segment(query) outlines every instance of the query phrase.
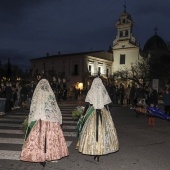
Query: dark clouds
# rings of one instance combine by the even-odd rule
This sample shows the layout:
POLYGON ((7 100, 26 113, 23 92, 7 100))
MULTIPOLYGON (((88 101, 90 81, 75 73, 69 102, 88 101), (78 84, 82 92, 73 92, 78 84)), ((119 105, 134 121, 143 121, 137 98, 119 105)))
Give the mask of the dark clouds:
MULTIPOLYGON (((0 0, 0 58, 3 63, 6 62, 8 57, 10 57, 11 63, 16 64, 27 66, 29 67, 29 58, 46 56, 47 51, 50 55, 57 54, 59 50, 62 53, 82 52, 91 50, 107 50, 112 43, 116 36, 115 22, 118 20, 120 15, 123 11, 124 0, 117 1, 109 0, 47 0, 28 0, 30 1, 22 0, 0 0)), ((170 1, 154 0, 145 1, 127 0, 127 12, 130 13, 134 22, 133 34, 138 41, 143 46, 147 39, 154 34, 153 30, 156 25, 158 28, 158 35, 165 39, 170 41, 169 31, 170 27, 168 24, 170 13, 169 9, 170 1)))

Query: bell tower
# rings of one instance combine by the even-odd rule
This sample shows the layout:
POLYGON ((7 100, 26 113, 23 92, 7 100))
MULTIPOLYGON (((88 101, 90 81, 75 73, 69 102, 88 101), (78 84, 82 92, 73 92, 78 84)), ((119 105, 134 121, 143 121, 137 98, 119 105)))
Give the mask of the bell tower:
POLYGON ((117 21, 115 25, 117 29, 117 34, 116 38, 113 43, 113 47, 117 42, 121 41, 125 41, 129 40, 129 42, 135 45, 136 44, 136 40, 132 35, 133 21, 131 17, 131 15, 126 12, 126 2, 124 5, 124 10, 121 14, 119 20, 117 21))
POLYGON ((113 42, 113 49, 112 47, 113 55, 113 71, 115 72, 123 68, 131 69, 131 67, 134 63, 138 62, 141 58, 139 51, 141 46, 137 45, 135 37, 133 37, 132 32, 133 25, 133 21, 130 14, 128 13, 127 12, 126 8, 126 4, 124 4, 124 10, 121 14, 118 20, 115 25, 116 29, 117 29, 116 38, 113 42))

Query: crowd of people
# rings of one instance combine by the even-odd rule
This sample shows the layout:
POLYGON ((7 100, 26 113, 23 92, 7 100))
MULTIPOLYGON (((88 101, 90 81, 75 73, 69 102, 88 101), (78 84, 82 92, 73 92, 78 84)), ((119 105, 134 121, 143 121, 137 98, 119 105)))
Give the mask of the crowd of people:
MULTIPOLYGON (((33 93, 37 84, 38 80, 34 81, 26 82, 25 81, 19 82, 15 82, 9 81, 5 82, 1 82, 0 87, 0 98, 5 100, 4 112, 8 112, 15 109, 20 108, 25 108, 29 109, 33 93)), ((59 102, 62 100, 73 99, 77 100, 81 97, 80 96, 85 94, 85 90, 81 90, 74 87, 72 87, 69 89, 67 89, 66 84, 61 84, 63 85, 57 84, 58 83, 52 81, 51 83, 50 81, 50 85, 55 95, 57 101, 59 102)), ((1 109, 0 112, 2 112, 1 109)))
POLYGON ((165 113, 170 115, 170 84, 166 83, 164 88, 162 88, 159 92, 151 86, 144 86, 146 87, 138 86, 133 81, 131 85, 127 85, 127 87, 124 87, 123 83, 120 83, 120 85, 116 85, 112 84, 107 85, 106 88, 108 92, 113 103, 122 105, 126 105, 131 109, 135 109, 135 108, 137 104, 141 99, 145 99, 147 105, 149 105, 153 104, 154 106, 158 106, 158 101, 161 100, 164 105, 164 109, 165 113))
POLYGON ((4 112, 8 112, 15 109, 22 107, 26 107, 28 108, 30 107, 31 99, 36 85, 33 80, 29 83, 21 82, 23 83, 13 82, 8 81, 6 82, 2 82, 0 88, 0 98, 4 98, 6 99, 5 104, 4 112))
MULTIPOLYGON (((154 104, 155 106, 158 105, 158 100, 161 99, 164 104, 164 110, 166 114, 170 114, 170 85, 167 83, 163 89, 158 93, 157 90, 153 89, 151 86, 147 86, 143 87, 136 84, 132 82, 132 84, 128 84, 126 88, 123 83, 117 84, 111 84, 105 85, 106 88, 111 99, 113 103, 122 105, 126 105, 131 109, 135 109, 137 102, 141 99, 145 99, 147 105, 154 104)), ((5 98, 6 102, 4 112, 9 112, 7 111, 13 110, 17 108, 24 107, 28 109, 30 108, 31 99, 34 91, 37 84, 37 81, 24 82, 12 82, 9 81, 5 82, 1 82, 0 87, 0 98, 5 98)), ((83 90, 77 89, 77 88, 73 86, 69 89, 68 90, 65 84, 59 85, 55 82, 50 82, 51 87, 54 92, 57 101, 59 102, 62 100, 72 99, 79 100, 81 95, 85 97, 87 93, 87 89, 83 90)))

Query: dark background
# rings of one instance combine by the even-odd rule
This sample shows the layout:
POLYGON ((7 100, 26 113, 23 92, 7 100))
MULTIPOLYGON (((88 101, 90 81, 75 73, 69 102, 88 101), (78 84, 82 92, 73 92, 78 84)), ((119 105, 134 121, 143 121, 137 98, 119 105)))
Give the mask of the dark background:
MULTIPOLYGON (((113 46, 113 41, 116 37, 116 29, 115 24, 121 14, 124 10, 125 1, 123 0, 116 1, 112 0, 43 0, 31 0, 27 1, 23 0, 0 0, 0 59, 2 64, 7 63, 7 58, 10 58, 11 64, 16 64, 20 67, 24 68, 29 68, 29 59, 46 56, 47 51, 51 55, 55 55, 60 51, 61 54, 70 53, 84 52, 92 50, 108 50, 109 46, 113 46)), ((154 28, 158 26, 158 35, 162 37, 166 41, 170 41, 170 36, 169 34, 170 26, 168 26, 170 12, 169 8, 170 4, 169 0, 164 1, 160 0, 139 1, 133 0, 129 0, 125 2, 127 11, 131 15, 134 22, 133 35, 141 45, 142 48, 148 39, 149 38, 154 35, 154 28)))

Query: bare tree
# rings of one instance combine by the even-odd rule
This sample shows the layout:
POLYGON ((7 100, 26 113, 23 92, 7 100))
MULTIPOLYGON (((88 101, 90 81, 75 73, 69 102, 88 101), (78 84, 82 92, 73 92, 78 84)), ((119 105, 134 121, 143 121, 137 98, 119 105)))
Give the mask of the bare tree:
POLYGON ((150 80, 150 73, 149 75, 150 68, 148 64, 148 60, 147 58, 143 58, 142 60, 135 63, 136 64, 131 65, 131 67, 129 70, 126 66, 121 68, 120 70, 115 72, 113 76, 115 77, 119 77, 122 81, 125 81, 130 80, 138 84, 138 85, 142 85, 144 87, 150 80))

